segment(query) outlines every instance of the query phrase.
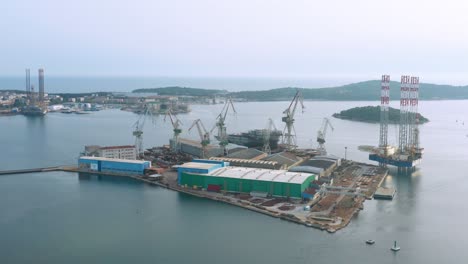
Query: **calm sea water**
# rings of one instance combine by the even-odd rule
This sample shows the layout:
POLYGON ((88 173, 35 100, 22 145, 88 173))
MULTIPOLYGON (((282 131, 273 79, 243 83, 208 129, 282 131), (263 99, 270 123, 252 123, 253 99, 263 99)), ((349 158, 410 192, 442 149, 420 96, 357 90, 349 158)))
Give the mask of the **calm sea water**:
MULTIPOLYGON (((468 116, 467 101, 432 101, 421 103, 420 112, 432 121, 421 127, 421 140, 426 152, 423 162, 418 171, 411 175, 398 175, 392 170, 384 185, 397 187, 398 193, 393 201, 365 201, 365 208, 344 230, 331 234, 269 217, 221 203, 196 198, 124 179, 80 177, 76 174, 59 172, 39 174, 0 176, 0 263, 265 263, 459 263, 468 258, 468 253, 464 248, 468 230, 464 222, 468 214, 465 196, 468 185, 468 120, 462 120, 468 116), (402 250, 396 254, 390 251, 393 240, 398 240, 402 250), (363 243, 367 239, 376 239, 376 245, 368 246, 363 243)), ((134 114, 112 109, 87 115, 70 115, 52 113, 42 118, 14 116, 0 118, 0 169, 26 168, 76 163, 79 152, 85 144, 132 144, 131 127, 138 117, 134 114)), ((366 162, 367 154, 357 150, 358 145, 375 145, 378 141, 379 125, 345 121, 331 118, 335 131, 328 133, 327 146, 330 153, 344 156, 344 146, 348 147, 348 158, 366 162)), ((376 102, 306 102, 306 112, 297 116, 296 129, 301 147, 315 146, 316 131, 320 127, 322 118, 343 109, 372 104, 376 102)), ((287 107, 288 102, 236 104, 238 116, 228 116, 228 131, 235 132, 265 126, 270 116, 280 128, 281 112, 287 107)), ((171 134, 170 125, 155 117, 154 123, 147 122, 144 133, 145 147, 166 144, 171 134)), ((222 105, 194 106, 191 113, 180 116, 185 129, 193 120, 200 117, 210 128, 222 105)), ((396 127, 391 126, 389 140, 395 142, 396 127)), ((195 133, 189 134, 185 131, 184 136, 196 138, 195 133)))

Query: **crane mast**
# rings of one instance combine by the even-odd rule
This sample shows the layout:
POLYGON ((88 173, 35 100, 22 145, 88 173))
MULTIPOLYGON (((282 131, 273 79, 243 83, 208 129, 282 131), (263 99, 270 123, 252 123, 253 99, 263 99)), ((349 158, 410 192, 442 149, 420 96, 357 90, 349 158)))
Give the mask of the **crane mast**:
POLYGON ((223 150, 224 154, 227 154, 226 146, 228 143, 228 138, 226 128, 225 120, 227 115, 229 111, 229 109, 232 109, 232 111, 235 115, 237 113, 235 109, 231 98, 227 99, 221 111, 216 118, 216 123, 214 127, 212 128, 210 132, 213 132, 217 127, 217 139, 219 140, 219 144, 223 150))
POLYGON ((263 144, 264 142, 263 148, 263 152, 268 153, 266 154, 271 154, 270 139, 271 134, 272 130, 277 130, 272 119, 270 117, 269 119, 266 127, 263 131, 263 144))
POLYGON ((145 111, 144 109, 143 115, 140 115, 138 120, 134 123, 133 128, 134 126, 134 132, 133 130, 132 134, 135 138, 135 146, 138 158, 139 157, 140 157, 144 154, 143 141, 143 129, 146 121, 146 117, 151 114, 149 107, 145 106, 145 111))
POLYGON ((173 112, 172 109, 171 107, 169 110, 168 109, 164 118, 164 122, 168 116, 170 120, 173 128, 173 140, 171 146, 171 150, 174 152, 178 152, 179 150, 179 136, 182 132, 181 125, 182 123, 173 112))
POLYGON ((330 127, 330 128, 333 132, 334 129, 330 122, 328 118, 324 118, 322 124, 321 128, 318 130, 317 134, 318 150, 321 155, 326 155, 327 151, 326 153, 325 145, 324 145, 326 141, 325 140, 327 132, 327 128, 330 127))
POLYGON ((196 119, 188 130, 191 131, 193 127, 196 127, 200 138, 200 142, 202 146, 202 158, 206 158, 206 148, 207 146, 210 142, 210 135, 207 131, 205 127, 200 119, 196 119))
POLYGON ((294 119, 297 107, 300 103, 303 112, 304 111, 303 98, 301 91, 297 90, 295 95, 288 108, 282 112, 286 115, 281 120, 285 123, 285 127, 283 131, 283 136, 282 143, 285 144, 288 150, 292 150, 297 147, 295 130, 294 125, 294 119))

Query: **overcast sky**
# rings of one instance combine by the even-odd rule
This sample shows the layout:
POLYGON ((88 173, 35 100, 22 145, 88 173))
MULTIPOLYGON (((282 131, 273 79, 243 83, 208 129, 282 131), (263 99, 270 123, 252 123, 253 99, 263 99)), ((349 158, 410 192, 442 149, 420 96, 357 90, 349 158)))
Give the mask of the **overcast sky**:
POLYGON ((442 1, 426 0, 411 1, 405 0, 382 1, 376 0, 329 0, 325 1, 267 0, 235 0, 231 1, 215 0, 134 0, 130 1, 112 0, 80 0, 76 1, 54 0, 31 1, 27 0, 3 1, 0 19, 0 75, 22 75, 26 67, 36 68, 44 67, 49 75, 94 75, 197 76, 290 77, 339 76, 379 76, 384 73, 426 76, 425 80, 439 78, 446 83, 452 83, 451 79, 468 79, 468 2, 449 0, 442 1))

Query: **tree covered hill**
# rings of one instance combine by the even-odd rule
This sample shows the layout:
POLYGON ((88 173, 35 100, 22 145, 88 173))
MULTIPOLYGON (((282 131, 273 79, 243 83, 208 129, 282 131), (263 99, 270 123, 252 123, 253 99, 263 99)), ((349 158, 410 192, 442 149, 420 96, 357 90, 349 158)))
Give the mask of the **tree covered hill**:
MULTIPOLYGON (((357 107, 342 111, 338 113, 333 114, 333 117, 342 119, 365 122, 372 122, 370 123, 380 122, 380 106, 366 106, 364 107, 357 107)), ((395 124, 400 122, 400 110, 390 107, 389 110, 389 123, 395 124)), ((421 124, 429 122, 429 120, 418 113, 419 119, 419 123, 421 124)))
MULTIPOLYGON (((276 101, 291 100, 298 88, 290 87, 259 91, 252 91, 228 92, 224 90, 216 90, 181 87, 170 87, 143 89, 139 89, 132 91, 135 93, 157 93, 161 95, 210 96, 217 94, 227 95, 231 97, 249 101, 276 101)), ((344 101, 371 100, 369 101, 379 100, 380 96, 380 81, 374 80, 327 88, 303 88, 302 92, 305 100, 331 100, 344 101)), ((468 86, 462 86, 440 85, 425 83, 420 83, 420 100, 460 99, 468 99, 468 86)), ((391 81, 390 84, 390 100, 399 100, 400 96, 400 82, 391 81)))
MULTIPOLYGON (((374 80, 350 84, 336 87, 309 89, 302 89, 304 99, 309 100, 338 100, 343 101, 366 100, 379 100, 380 96, 380 81, 374 80)), ((454 99, 468 99, 468 86, 461 86, 441 85, 421 83, 419 93, 421 100, 454 99)), ((290 88, 281 88, 263 91, 246 91, 230 93, 233 98, 239 98, 257 101, 265 101, 288 100, 293 97, 297 88, 288 87, 290 88)), ((396 82, 390 82, 390 100, 399 100, 400 96, 400 83, 396 82)))

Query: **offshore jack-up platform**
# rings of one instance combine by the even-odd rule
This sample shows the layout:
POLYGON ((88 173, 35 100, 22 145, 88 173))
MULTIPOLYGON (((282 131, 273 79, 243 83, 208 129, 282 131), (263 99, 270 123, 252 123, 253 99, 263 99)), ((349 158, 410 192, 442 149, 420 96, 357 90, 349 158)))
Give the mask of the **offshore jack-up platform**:
POLYGON ((398 147, 388 145, 389 101, 390 79, 390 75, 383 75, 381 85, 380 130, 379 147, 375 153, 369 155, 369 160, 376 161, 382 166, 392 165, 398 167, 398 171, 414 171, 417 165, 421 163, 424 148, 419 147, 419 130, 418 126, 419 122, 418 106, 419 90, 419 77, 402 76, 400 92, 401 93, 400 104, 399 145, 398 147))

